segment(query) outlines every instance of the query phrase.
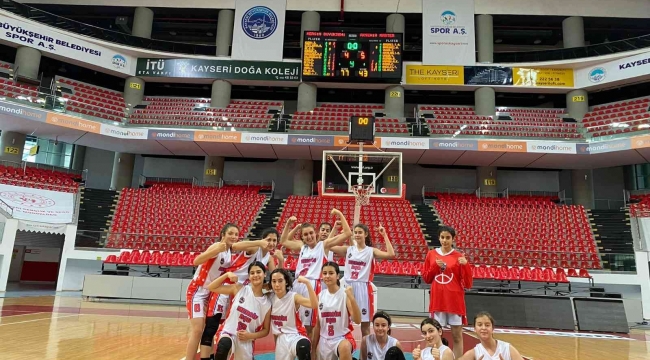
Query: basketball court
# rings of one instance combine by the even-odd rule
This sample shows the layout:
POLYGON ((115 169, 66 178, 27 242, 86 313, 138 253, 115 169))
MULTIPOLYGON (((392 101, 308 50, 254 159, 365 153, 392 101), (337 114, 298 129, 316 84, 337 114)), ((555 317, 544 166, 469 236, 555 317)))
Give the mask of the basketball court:
MULTIPOLYGON (((78 293, 62 296, 15 297, 0 299, 0 353, 3 359, 125 359, 180 360, 187 344, 189 331, 189 324, 184 306, 175 306, 94 302, 83 301, 78 293)), ((513 343, 527 359, 607 359, 636 360, 647 359, 650 352, 650 331, 634 330, 628 335, 502 329, 495 331, 495 338, 513 343)), ((419 343, 423 346, 418 328, 420 318, 394 317, 393 335, 401 341, 409 359, 411 350, 419 343)), ((273 360, 273 337, 269 336, 256 343, 256 360, 273 360)), ((469 348, 478 342, 471 331, 466 331, 464 335, 465 349, 469 348)), ((354 333, 359 340, 360 334, 358 328, 354 333)), ((450 334, 446 331, 445 335, 448 339, 450 334)))

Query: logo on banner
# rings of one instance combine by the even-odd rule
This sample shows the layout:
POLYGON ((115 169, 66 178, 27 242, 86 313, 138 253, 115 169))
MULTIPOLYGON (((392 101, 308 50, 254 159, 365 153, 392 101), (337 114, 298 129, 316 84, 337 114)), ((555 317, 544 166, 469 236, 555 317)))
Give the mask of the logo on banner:
POLYGON ((114 56, 113 57, 111 61, 113 66, 117 69, 125 69, 127 64, 127 61, 124 56, 118 54, 114 56))
POLYGON ((8 199, 16 204, 28 207, 39 208, 45 208, 50 207, 55 205, 55 201, 47 197, 35 194, 26 193, 22 192, 8 191, 0 193, 0 197, 8 199))
POLYGON ((472 151, 477 150, 478 144, 478 140, 442 140, 430 139, 430 149, 449 150, 472 151))
POLYGON ((274 11, 265 6, 255 6, 244 13, 241 24, 243 32, 252 39, 261 40, 268 38, 276 31, 278 24, 278 18, 274 11))
POLYGON ((334 143, 334 136, 319 136, 297 135, 289 135, 288 144, 291 145, 302 145, 325 146, 332 146, 334 143))
POLYGON ((154 131, 150 131, 148 135, 148 139, 176 140, 193 141, 193 137, 194 133, 190 131, 160 131, 156 130, 154 131))
POLYGON ((606 76, 606 71, 603 67, 598 67, 593 69, 588 73, 588 77, 590 81, 594 83, 598 83, 604 80, 606 76))
POLYGON ((464 36, 468 35, 467 31, 465 26, 459 25, 454 26, 457 20, 457 16, 454 12, 449 10, 446 10, 441 13, 440 17, 441 23, 446 26, 430 26, 430 33, 433 34, 459 35, 464 36))
POLYGON ((456 15, 454 12, 447 10, 443 12, 440 17, 443 24, 448 25, 453 25, 456 21, 456 15))

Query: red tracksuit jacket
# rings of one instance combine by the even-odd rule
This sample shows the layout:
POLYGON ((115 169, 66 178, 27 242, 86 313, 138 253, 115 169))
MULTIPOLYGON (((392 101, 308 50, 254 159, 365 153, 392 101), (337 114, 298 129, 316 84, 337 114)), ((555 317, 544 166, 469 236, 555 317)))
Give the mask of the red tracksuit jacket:
POLYGON ((465 300, 464 296, 465 290, 472 287, 473 279, 470 264, 462 265, 458 263, 458 259, 464 255, 455 250, 445 255, 439 254, 436 248, 428 252, 423 267, 422 275, 425 282, 431 284, 430 301, 429 312, 446 312, 463 316, 463 324, 467 324, 465 300), (436 262, 437 258, 446 263, 446 267, 444 271, 436 262))

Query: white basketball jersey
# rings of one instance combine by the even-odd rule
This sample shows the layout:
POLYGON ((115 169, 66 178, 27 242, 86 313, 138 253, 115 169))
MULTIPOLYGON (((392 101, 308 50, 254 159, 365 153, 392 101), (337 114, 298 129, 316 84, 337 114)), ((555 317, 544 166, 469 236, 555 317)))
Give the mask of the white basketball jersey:
MULTIPOLYGON (((421 353, 421 359, 424 360, 435 360, 431 353, 432 348, 430 347, 426 347, 428 348, 423 349, 421 353)), ((440 354, 440 359, 443 359, 442 358, 446 352, 447 351, 452 351, 450 348, 444 345, 439 346, 440 354)))
POLYGON ((329 251, 327 257, 327 261, 334 261, 334 255, 333 251, 329 251))
POLYGON ((307 335, 306 330, 301 321, 298 309, 295 305, 295 300, 296 292, 290 291, 281 299, 274 294, 271 295, 272 310, 271 315, 271 330, 274 335, 285 334, 299 334, 306 337, 307 335))
POLYGON ((225 269, 230 265, 231 255, 230 249, 210 259, 198 267, 192 279, 200 286, 207 288, 208 285, 222 275, 225 269))
POLYGON ((320 337, 327 339, 331 339, 344 336, 353 330, 352 323, 347 307, 347 296, 344 289, 340 288, 335 294, 331 294, 326 288, 319 295, 319 316, 318 320, 320 323, 320 337))
POLYGON ((238 278, 238 283, 243 284, 249 284, 248 277, 249 279, 248 269, 251 264, 256 261, 262 262, 265 266, 269 264, 268 263, 270 256, 269 252, 265 255, 263 255, 263 251, 260 247, 255 254, 248 254, 244 252, 237 254, 230 267, 229 271, 233 272, 238 278))
POLYGON ((373 280, 374 274, 373 268, 374 258, 373 247, 367 246, 360 251, 356 246, 351 246, 347 248, 344 277, 347 282, 369 282, 373 280))
POLYGON ((497 346, 495 354, 493 356, 489 355, 489 354, 482 344, 477 344, 474 349, 475 353, 475 359, 479 359, 483 356, 483 360, 500 360, 499 354, 505 360, 511 360, 510 351, 510 344, 503 341, 497 340, 497 346))
POLYGON ((320 279, 323 265, 326 261, 323 242, 319 242, 312 248, 310 248, 306 245, 302 247, 298 260, 295 273, 297 278, 300 275, 312 280, 320 279))
POLYGON ((252 333, 259 331, 263 327, 264 319, 271 307, 271 303, 267 296, 256 297, 250 285, 244 285, 241 289, 235 296, 228 311, 228 314, 222 330, 224 332, 231 335, 235 335, 238 331, 243 330, 252 333))
POLYGON ((392 347, 396 346, 398 340, 388 335, 388 340, 385 346, 382 348, 377 341, 375 334, 371 334, 366 337, 366 344, 367 354, 366 358, 374 360, 384 360, 386 353, 386 351, 392 347))

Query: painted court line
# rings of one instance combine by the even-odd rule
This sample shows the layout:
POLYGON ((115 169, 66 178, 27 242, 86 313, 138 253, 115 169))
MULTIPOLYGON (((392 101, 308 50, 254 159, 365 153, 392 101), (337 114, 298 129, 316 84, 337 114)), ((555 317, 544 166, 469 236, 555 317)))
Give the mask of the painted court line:
POLYGON ((43 314, 47 312, 28 312, 24 314, 8 315, 2 316, 1 315, 0 320, 7 318, 11 318, 21 316, 32 315, 39 314, 43 314))
POLYGON ((11 325, 26 323, 40 321, 46 320, 50 320, 62 318, 78 316, 82 316, 84 314, 76 314, 72 315, 68 315, 53 317, 44 318, 40 319, 29 320, 11 323, 4 324, 0 324, 0 326, 4 326, 11 325))

